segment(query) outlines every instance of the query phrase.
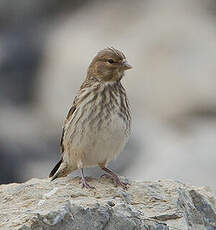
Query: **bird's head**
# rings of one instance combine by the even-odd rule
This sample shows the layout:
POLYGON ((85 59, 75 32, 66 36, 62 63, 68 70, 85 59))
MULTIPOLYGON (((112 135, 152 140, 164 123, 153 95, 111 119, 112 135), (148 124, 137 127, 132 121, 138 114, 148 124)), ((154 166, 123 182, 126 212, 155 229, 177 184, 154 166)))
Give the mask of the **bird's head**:
POLYGON ((97 55, 95 56, 90 65, 88 71, 88 76, 93 76, 104 82, 112 82, 121 80, 124 74, 124 71, 132 68, 132 66, 128 64, 125 55, 120 51, 113 48, 106 48, 106 49, 99 51, 97 55))

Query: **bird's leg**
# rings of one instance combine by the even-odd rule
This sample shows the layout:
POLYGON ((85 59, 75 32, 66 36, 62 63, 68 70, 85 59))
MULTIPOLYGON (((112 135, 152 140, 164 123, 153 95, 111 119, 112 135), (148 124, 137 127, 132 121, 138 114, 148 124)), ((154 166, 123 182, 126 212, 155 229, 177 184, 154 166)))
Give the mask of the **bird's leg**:
POLYGON ((86 187, 85 188, 91 189, 95 189, 95 187, 89 185, 86 180, 84 176, 83 169, 84 168, 79 169, 81 170, 81 176, 82 180, 81 178, 82 188, 86 187))
POLYGON ((127 189, 127 183, 122 182, 117 174, 116 174, 112 171, 106 167, 102 165, 99 165, 103 171, 104 170, 106 172, 111 176, 114 181, 115 185, 118 185, 122 186, 123 189, 127 189))

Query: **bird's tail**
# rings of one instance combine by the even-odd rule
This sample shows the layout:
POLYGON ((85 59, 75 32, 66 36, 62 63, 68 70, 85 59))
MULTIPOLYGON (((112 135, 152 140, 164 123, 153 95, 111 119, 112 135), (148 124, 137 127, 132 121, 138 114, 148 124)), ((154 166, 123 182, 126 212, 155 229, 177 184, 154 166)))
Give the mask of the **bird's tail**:
POLYGON ((50 171, 49 177, 51 177, 51 181, 55 180, 56 178, 63 177, 67 176, 71 171, 70 169, 64 161, 63 163, 63 158, 61 158, 61 159, 56 165, 51 172, 50 171))
POLYGON ((55 166, 52 170, 49 175, 49 177, 52 177, 56 172, 60 166, 63 160, 63 158, 60 159, 60 160, 55 166))

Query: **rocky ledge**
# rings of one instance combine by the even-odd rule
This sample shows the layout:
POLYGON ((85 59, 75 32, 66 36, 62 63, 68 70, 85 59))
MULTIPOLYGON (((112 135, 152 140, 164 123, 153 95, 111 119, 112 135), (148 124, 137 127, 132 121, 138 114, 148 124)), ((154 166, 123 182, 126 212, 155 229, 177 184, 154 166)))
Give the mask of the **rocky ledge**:
POLYGON ((126 191, 118 187, 114 187, 110 179, 106 178, 94 179, 96 178, 88 178, 89 182, 96 187, 96 190, 81 189, 79 178, 73 178, 66 177, 52 182, 48 179, 32 179, 26 183, 2 185, 0 187, 0 229, 39 230, 55 230, 59 229, 66 230, 72 229, 91 230, 99 229, 111 230, 115 229, 128 230, 132 229, 157 230, 216 230, 216 211, 215 197, 209 189, 204 187, 200 188, 174 181, 165 180, 154 182, 146 182, 130 181, 129 189, 126 191))

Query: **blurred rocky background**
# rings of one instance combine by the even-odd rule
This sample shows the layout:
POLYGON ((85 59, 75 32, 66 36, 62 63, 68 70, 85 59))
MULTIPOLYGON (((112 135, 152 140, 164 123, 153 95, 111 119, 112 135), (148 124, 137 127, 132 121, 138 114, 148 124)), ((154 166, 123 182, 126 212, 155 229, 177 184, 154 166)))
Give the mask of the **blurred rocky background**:
MULTIPOLYGON (((127 55, 129 63, 135 68, 127 72, 123 83, 127 89, 133 114, 133 130, 131 138, 126 148, 116 161, 111 163, 111 168, 122 174, 136 179, 149 180, 166 178, 178 180, 199 185, 209 185, 215 188, 216 134, 216 2, 212 0, 148 0, 140 1, 136 0, 102 1, 73 0, 69 1, 45 0, 25 0, 15 1, 1 0, 0 5, 0 162, 0 183, 21 182, 33 177, 46 177, 60 156, 59 151, 59 142, 63 121, 77 91, 86 74, 87 68, 91 60, 98 50, 108 46, 112 46, 121 50, 127 55)), ((96 169, 89 169, 87 173, 96 175, 100 172, 96 169)))

